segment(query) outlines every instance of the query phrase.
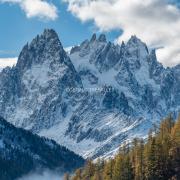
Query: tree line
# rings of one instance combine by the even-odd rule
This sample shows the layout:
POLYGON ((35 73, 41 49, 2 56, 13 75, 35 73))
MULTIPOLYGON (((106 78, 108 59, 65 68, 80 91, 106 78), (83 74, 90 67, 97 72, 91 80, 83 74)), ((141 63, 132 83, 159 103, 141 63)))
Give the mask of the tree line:
POLYGON ((177 121, 173 120, 172 115, 163 120, 158 128, 156 126, 150 131, 147 140, 139 139, 134 139, 132 143, 125 144, 120 148, 118 153, 114 157, 107 160, 99 159, 95 162, 88 159, 85 166, 76 170, 73 176, 71 177, 67 174, 65 174, 64 179, 67 180, 180 180, 180 115, 177 121))

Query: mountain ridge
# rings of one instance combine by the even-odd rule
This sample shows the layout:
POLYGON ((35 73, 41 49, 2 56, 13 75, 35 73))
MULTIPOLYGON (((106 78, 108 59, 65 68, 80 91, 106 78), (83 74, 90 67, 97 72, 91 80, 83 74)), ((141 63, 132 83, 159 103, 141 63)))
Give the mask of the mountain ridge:
POLYGON ((32 172, 41 169, 48 169, 54 171, 59 171, 59 173, 71 172, 84 164, 84 160, 82 158, 66 148, 55 143, 55 141, 49 140, 45 138, 40 137, 32 133, 21 128, 17 128, 0 117, 0 166, 1 164, 0 173, 0 180, 10 180, 15 179, 32 172))
POLYGON ((20 54, 16 67, 4 69, 0 74, 0 115, 4 117, 10 122, 19 127, 23 127, 41 135, 54 139, 55 141, 84 156, 96 158, 100 156, 108 156, 114 153, 118 149, 119 145, 125 141, 129 141, 135 137, 139 137, 146 136, 149 130, 154 123, 159 123, 159 120, 171 113, 177 115, 180 108, 180 91, 179 66, 171 68, 164 68, 157 60, 155 50, 149 51, 147 45, 133 35, 127 43, 124 42, 120 45, 115 45, 107 40, 103 34, 98 37, 94 34, 90 40, 85 40, 78 46, 73 47, 69 55, 64 51, 57 34, 52 30, 45 30, 43 34, 35 38, 30 45, 26 45, 20 54), (26 61, 33 62, 28 65, 26 61))

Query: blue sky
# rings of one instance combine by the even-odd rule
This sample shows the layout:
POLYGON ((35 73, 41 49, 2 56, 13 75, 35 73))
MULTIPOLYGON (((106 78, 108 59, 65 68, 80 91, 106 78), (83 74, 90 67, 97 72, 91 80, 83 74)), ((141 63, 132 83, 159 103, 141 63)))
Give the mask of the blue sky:
MULTIPOLYGON (((83 23, 77 18, 67 11, 67 4, 59 1, 60 0, 54 0, 53 2, 58 9, 58 17, 54 20, 41 19, 37 17, 27 18, 24 11, 22 11, 20 7, 16 4, 4 3, 0 3, 0 58, 18 56, 19 53, 24 44, 32 40, 32 38, 41 33, 46 28, 54 28, 59 35, 61 41, 65 47, 71 46, 77 44, 81 42, 85 39, 90 37, 94 31, 95 32, 99 33, 99 31, 94 25, 93 21, 89 22, 85 22, 83 23)), ((120 31, 113 30, 108 33, 106 32, 107 37, 112 40, 118 37, 120 31)))
MULTIPOLYGON (((91 36, 94 32, 99 33, 104 32, 107 36, 108 40, 113 41, 120 44, 122 40, 127 41, 131 35, 136 35, 151 48, 164 47, 157 50, 157 56, 159 61, 163 63, 164 66, 173 66, 180 63, 180 10, 179 8, 180 0, 148 0, 144 1, 140 0, 95 0, 97 1, 89 0, 0 0, 0 66, 6 66, 11 60, 11 58, 17 57, 24 45, 29 42, 38 34, 42 33, 45 28, 52 28, 56 30, 64 47, 67 47, 78 44, 91 36)), ((16 59, 12 59, 14 64, 15 60, 16 59)))

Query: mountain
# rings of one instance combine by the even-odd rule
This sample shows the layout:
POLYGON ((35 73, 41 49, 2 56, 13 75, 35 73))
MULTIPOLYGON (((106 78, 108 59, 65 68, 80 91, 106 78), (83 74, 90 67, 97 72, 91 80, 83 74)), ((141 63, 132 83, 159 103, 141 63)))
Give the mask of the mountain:
POLYGON ((65 52, 56 32, 50 29, 44 31, 42 35, 38 35, 30 44, 26 44, 19 55, 17 65, 12 68, 6 68, 0 74, 0 115, 16 126, 24 128, 45 137, 51 138, 82 156, 96 158, 100 156, 109 156, 116 152, 120 144, 125 141, 129 141, 136 137, 146 137, 149 130, 154 124, 158 124, 159 120, 171 113, 176 116, 180 109, 180 66, 170 68, 166 68, 157 61, 155 50, 149 50, 145 43, 135 36, 131 37, 128 42, 117 45, 107 41, 106 37, 102 34, 98 37, 94 34, 90 40, 86 40, 79 45, 72 48, 70 53, 65 52))
POLYGON ((53 170, 57 169, 61 173, 69 171, 70 172, 78 167, 82 166, 84 164, 84 160, 79 156, 70 151, 64 147, 61 146, 54 142, 54 141, 43 138, 40 137, 20 128, 17 128, 10 124, 2 118, 0 116, 0 180, 12 180, 17 178, 28 173, 36 170, 42 168, 53 170))

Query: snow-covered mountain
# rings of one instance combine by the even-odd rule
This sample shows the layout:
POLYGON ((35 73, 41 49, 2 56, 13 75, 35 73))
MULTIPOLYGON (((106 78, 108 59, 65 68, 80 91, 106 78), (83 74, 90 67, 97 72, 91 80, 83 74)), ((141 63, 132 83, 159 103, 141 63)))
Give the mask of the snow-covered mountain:
POLYGON ((90 40, 86 40, 79 45, 72 48, 69 55, 64 51, 57 34, 54 30, 45 30, 43 34, 37 37, 29 44, 25 45, 19 56, 18 61, 16 66, 12 68, 7 68, 2 71, 0 75, 0 109, 1 115, 16 126, 31 130, 36 133, 51 138, 79 154, 88 157, 108 156, 115 152, 121 143, 126 140, 130 140, 135 137, 145 137, 147 133, 154 123, 158 123, 160 119, 166 116, 170 113, 177 114, 180 109, 180 66, 169 68, 165 68, 157 61, 156 57, 155 50, 149 50, 145 43, 141 42, 136 36, 132 36, 128 42, 117 45, 107 41, 105 35, 101 34, 97 39, 95 33, 90 40))
POLYGON ((85 161, 81 157, 75 154, 64 147, 61 146, 54 142, 54 141, 39 137, 39 136, 35 135, 28 131, 15 127, 0 117, 0 180, 12 180, 22 176, 26 174, 37 170, 43 168, 51 170, 56 170, 60 173, 70 172, 83 165, 85 161))

